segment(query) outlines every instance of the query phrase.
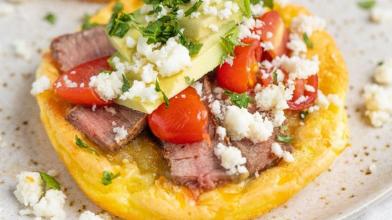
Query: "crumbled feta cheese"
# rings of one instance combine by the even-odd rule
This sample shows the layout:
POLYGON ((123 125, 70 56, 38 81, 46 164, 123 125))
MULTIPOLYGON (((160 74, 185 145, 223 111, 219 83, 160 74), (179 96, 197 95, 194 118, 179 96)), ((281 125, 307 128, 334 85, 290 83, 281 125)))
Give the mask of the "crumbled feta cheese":
POLYGON ((273 143, 271 146, 272 153, 276 156, 280 158, 282 158, 284 153, 284 152, 280 144, 278 143, 273 143))
POLYGON ((15 51, 15 53, 17 56, 22 58, 27 61, 31 59, 33 51, 32 48, 31 44, 30 46, 26 41, 20 40, 18 40, 13 42, 13 46, 15 51))
POLYGON ((66 197, 62 191, 50 189, 46 192, 44 197, 42 197, 38 203, 33 206, 33 213, 36 217, 40 217, 52 219, 65 219, 65 212, 63 208, 64 208, 65 200, 66 197))
POLYGON ((203 84, 200 82, 195 82, 192 86, 196 91, 199 96, 202 97, 203 95, 203 84))
POLYGON ((129 36, 127 37, 126 38, 126 43, 127 47, 132 48, 134 48, 136 46, 136 42, 135 39, 129 36))
POLYGON ((302 103, 306 102, 308 99, 309 98, 305 96, 301 96, 297 98, 294 102, 296 105, 300 105, 302 103))
POLYGON ((327 108, 329 108, 327 107, 331 104, 330 103, 328 99, 321 90, 318 90, 318 96, 316 102, 316 104, 320 106, 320 107, 327 108))
POLYGON ((306 79, 311 76, 317 74, 319 71, 319 61, 317 56, 315 56, 310 60, 295 56, 291 57, 283 56, 282 57, 278 57, 272 61, 275 67, 281 67, 288 72, 290 81, 291 80, 300 79, 306 79))
POLYGON ((371 124, 375 127, 380 127, 387 123, 392 122, 392 89, 379 86, 379 85, 372 84, 365 86, 364 91, 364 95, 366 111, 365 114, 369 117, 371 124))
POLYGON ((219 125, 216 129, 216 133, 218 134, 219 140, 223 141, 226 137, 227 135, 226 129, 224 127, 220 126, 219 125))
POLYGON ((314 105, 314 106, 309 107, 308 111, 310 112, 308 113, 312 113, 318 111, 319 111, 320 107, 318 105, 314 105))
POLYGON ((274 127, 279 127, 283 124, 286 119, 284 112, 285 111, 279 110, 274 112, 274 116, 273 123, 274 127))
POLYGON ((385 85, 392 85, 392 58, 385 60, 384 62, 375 69, 374 75, 374 79, 377 83, 385 85))
POLYGON ((316 92, 315 88, 313 86, 306 84, 304 87, 306 91, 311 92, 316 92))
POLYGON ((14 5, 8 3, 2 2, 0 2, 0 16, 6 16, 11 14, 15 12, 15 8, 14 5))
POLYGON ((231 66, 232 66, 234 61, 234 57, 232 56, 227 56, 224 62, 230 65, 231 66))
POLYGON ((219 30, 219 29, 218 25, 214 24, 209 24, 208 27, 212 32, 218 32, 219 30))
POLYGON ((253 18, 247 18, 245 17, 239 26, 239 36, 238 36, 240 40, 247 38, 251 38, 259 40, 260 39, 260 35, 256 33, 253 32, 253 31, 256 27, 256 20, 253 18))
POLYGON ((179 9, 178 11, 177 9, 177 18, 180 19, 184 17, 185 15, 185 13, 183 9, 179 9))
POLYGON ((43 183, 41 179, 40 174, 37 172, 27 172, 25 171, 20 173, 17 177, 18 183, 14 192, 14 194, 18 201, 25 206, 32 206, 36 204, 39 200, 41 197, 43 193, 42 185, 43 183))
POLYGON ((273 37, 273 33, 269 31, 268 31, 266 35, 267 39, 271 39, 273 37))
POLYGON ((78 87, 77 83, 70 80, 67 75, 64 75, 63 78, 64 82, 66 87, 70 88, 74 88, 78 87))
POLYGON ((79 220, 104 220, 103 218, 98 215, 97 215, 92 212, 87 210, 88 211, 84 211, 79 217, 79 220))
POLYGON ((223 118, 222 109, 222 107, 220 101, 216 100, 214 100, 210 105, 211 112, 216 118, 221 119, 223 118))
POLYGON ((287 48, 291 50, 293 56, 299 56, 305 54, 307 51, 307 46, 304 41, 301 37, 300 35, 293 33, 290 34, 290 39, 288 43, 287 44, 287 48))
POLYGON ((238 148, 231 146, 226 146, 222 143, 218 143, 218 145, 214 148, 214 152, 217 157, 221 160, 221 163, 222 167, 226 169, 228 174, 231 175, 243 174, 248 172, 248 171, 245 165, 246 165, 246 158, 242 156, 241 152, 238 148))
POLYGON ((294 157, 293 156, 290 152, 286 151, 284 151, 283 156, 283 160, 288 163, 291 163, 295 161, 294 157))
POLYGON ((272 122, 267 119, 263 117, 257 112, 253 114, 249 113, 247 109, 236 107, 238 106, 228 106, 224 118, 224 124, 226 128, 228 133, 233 140, 240 140, 244 138, 249 138, 252 142, 257 143, 267 140, 272 134, 273 130, 273 126, 272 122))
POLYGON ((128 134, 128 133, 124 126, 120 126, 122 127, 115 127, 113 128, 113 132, 115 135, 115 139, 116 143, 120 143, 123 140, 127 138, 128 134))
POLYGON ((158 73, 154 70, 154 66, 151 64, 146 64, 146 65, 142 67, 142 70, 141 77, 144 82, 147 83, 155 82, 157 78, 158 73))
POLYGON ((193 12, 190 16, 192 19, 199 18, 201 13, 199 12, 193 12))
POLYGON ((37 95, 51 88, 51 83, 48 77, 44 76, 40 76, 35 82, 33 82, 31 91, 29 92, 33 95, 37 95))
POLYGON ((103 100, 111 100, 116 98, 122 92, 121 90, 123 83, 122 79, 122 75, 121 75, 116 72, 114 72, 110 74, 106 73, 101 73, 97 75, 90 78, 89 86, 95 90, 103 100))
POLYGON ((276 109, 277 110, 283 110, 288 108, 288 106, 285 94, 285 90, 284 86, 278 85, 280 86, 274 85, 269 85, 269 86, 263 89, 259 92, 257 92, 255 96, 256 106, 262 110, 265 111, 276 109))
POLYGON ((392 8, 388 8, 380 6, 377 6, 373 8, 370 13, 370 18, 372 22, 378 23, 387 22, 392 20, 392 8))
POLYGON ((262 2, 258 3, 253 5, 252 3, 251 8, 252 15, 255 17, 258 17, 262 15, 264 12, 264 8, 262 2))
POLYGON ((169 39, 164 46, 159 49, 153 50, 150 55, 147 51, 147 59, 156 65, 158 71, 161 76, 167 77, 176 74, 191 64, 191 58, 189 54, 189 50, 181 44, 173 37, 169 39))
POLYGON ((300 14, 302 15, 300 15, 293 19, 291 26, 291 31, 298 34, 303 35, 301 34, 305 33, 309 36, 311 36, 314 31, 319 31, 324 29, 326 25, 326 24, 325 20, 315 16, 311 16, 300 14))
POLYGON ((265 51, 269 51, 274 49, 274 47, 272 43, 273 42, 267 41, 269 42, 264 42, 260 43, 260 45, 265 51))
POLYGON ((144 82, 136 80, 132 82, 134 83, 133 84, 132 87, 126 92, 121 95, 120 98, 122 100, 132 99, 136 97, 140 98, 143 102, 145 101, 150 102, 154 101, 159 98, 159 95, 154 86, 152 85, 147 86, 144 82))

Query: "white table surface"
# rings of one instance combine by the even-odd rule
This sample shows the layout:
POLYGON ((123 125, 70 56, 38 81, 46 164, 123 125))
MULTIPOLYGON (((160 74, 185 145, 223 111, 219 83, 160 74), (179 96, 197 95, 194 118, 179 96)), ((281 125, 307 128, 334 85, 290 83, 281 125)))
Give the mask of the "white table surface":
MULTIPOLYGON (((43 129, 39 123, 37 107, 33 98, 26 99, 22 97, 29 93, 30 85, 33 80, 33 74, 40 60, 39 49, 46 49, 51 38, 60 34, 74 31, 83 15, 87 12, 92 13, 99 7, 98 5, 69 1, 45 0, 26 0, 15 6, 16 12, 6 16, 0 16, 0 65, 2 72, 0 76, 0 120, 11 121, 15 124, 6 123, 5 127, 1 127, 0 144, 0 149, 13 145, 11 140, 22 140, 12 147, 18 148, 32 146, 22 152, 28 154, 34 160, 20 160, 21 156, 17 150, 14 155, 2 155, 3 166, 1 170, 0 176, 0 219, 23 219, 16 214, 20 208, 12 195, 13 186, 9 184, 16 182, 12 178, 22 170, 55 169, 61 172, 61 182, 67 182, 67 191, 75 205, 65 208, 70 219, 76 218, 78 209, 86 208, 96 212, 100 210, 89 202, 72 181, 59 160, 55 157, 45 157, 39 151, 47 151, 51 154, 54 154, 43 132, 34 132, 36 128, 43 129), (30 58, 25 59, 16 57, 12 45, 16 41, 25 41, 33 50, 30 58), (54 26, 43 21, 42 17, 49 11, 54 12, 59 20, 54 26), (4 97, 11 93, 16 93, 24 103, 8 103, 4 97), (13 79, 26 81, 24 86, 9 80, 13 79), (37 117, 29 119, 29 125, 24 126, 23 121, 30 116, 37 117), (38 135, 43 137, 30 139, 25 138, 38 135), (8 118, 10 114, 14 115, 17 110, 17 117, 8 118), (23 109, 12 107, 24 105, 23 109), (37 146, 41 148, 37 152, 37 146), (38 164, 34 165, 37 160, 38 164)), ((380 34, 385 27, 391 28, 392 23, 381 25, 370 24, 367 20, 368 13, 357 8, 355 0, 293 0, 292 2, 304 4, 310 8, 316 14, 327 19, 330 24, 328 28, 335 37, 347 61, 350 71, 356 68, 355 55, 360 51, 371 54, 372 42, 365 42, 365 32, 370 31, 380 34), (352 35, 352 39, 347 37, 352 35)), ((386 197, 371 205, 361 212, 349 219, 371 220, 376 219, 392 219, 392 197, 386 197)), ((363 55, 369 57, 368 63, 362 64, 370 73, 375 63, 384 57, 392 57, 392 47, 377 51, 377 56, 363 55)), ((377 41, 384 40, 389 47, 392 40, 392 34, 384 35, 377 41)), ((386 5, 392 6, 392 1, 386 0, 386 5)))

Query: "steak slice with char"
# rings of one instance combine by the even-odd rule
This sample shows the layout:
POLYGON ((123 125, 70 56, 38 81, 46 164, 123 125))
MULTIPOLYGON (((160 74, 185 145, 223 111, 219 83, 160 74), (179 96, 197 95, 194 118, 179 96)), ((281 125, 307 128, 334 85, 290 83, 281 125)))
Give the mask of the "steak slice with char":
POLYGON ((93 60, 103 57, 112 55, 115 51, 108 38, 103 27, 97 27, 91 29, 75 33, 63 35, 58 37, 53 40, 50 47, 52 57, 58 65, 59 69, 63 72, 67 71, 79 65, 87 62, 93 60))
POLYGON ((169 162, 172 180, 177 184, 184 185, 193 190, 210 190, 215 188, 220 184, 231 179, 220 165, 218 158, 214 155, 214 148, 209 140, 198 142, 198 143, 178 145, 180 144, 170 144, 166 143, 164 147, 164 156, 169 162))
POLYGON ((66 118, 71 124, 84 134, 92 141, 98 145, 104 150, 115 151, 117 150, 140 134, 146 126, 146 114, 118 105, 114 105, 110 107, 100 107, 93 111, 90 107, 76 106, 67 113, 66 118), (128 133, 125 138, 116 141, 116 135, 113 129, 115 127, 124 127, 128 133))
MULTIPOLYGON (((240 141, 233 142, 232 144, 238 148, 239 148, 242 154, 247 160, 246 166, 250 174, 254 174, 257 172, 262 171, 271 167, 274 166, 282 160, 278 157, 272 153, 271 145, 275 142, 276 136, 276 132, 274 132, 272 136, 266 141, 259 143, 255 144, 251 141, 247 139, 244 139, 240 141)), ((291 152, 293 148, 289 145, 285 144, 281 144, 283 150, 291 152)))

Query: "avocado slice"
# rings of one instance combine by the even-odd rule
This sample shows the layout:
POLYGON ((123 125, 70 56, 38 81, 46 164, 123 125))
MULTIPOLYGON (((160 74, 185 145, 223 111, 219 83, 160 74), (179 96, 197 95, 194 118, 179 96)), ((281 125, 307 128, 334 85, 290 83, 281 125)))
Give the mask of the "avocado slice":
MULTIPOLYGON (((190 66, 177 74, 169 77, 164 77, 158 76, 158 79, 161 89, 166 95, 169 98, 173 97, 189 86, 184 78, 188 77, 195 80, 198 80, 218 66, 221 62, 221 58, 224 54, 224 51, 221 45, 221 37, 223 36, 229 31, 237 26, 242 17, 242 13, 238 12, 229 19, 231 20, 221 20, 214 16, 201 15, 198 19, 193 19, 187 16, 179 20, 180 24, 184 29, 184 35, 190 39, 204 44, 198 54, 192 57, 192 62, 190 66), (219 28, 219 32, 212 32, 208 27, 209 24, 216 24, 219 28)), ((136 52, 136 48, 131 48, 127 47, 126 40, 128 36, 129 36, 136 40, 142 35, 136 28, 129 30, 123 38, 112 36, 110 40, 121 56, 121 58, 132 63, 132 55, 136 52)), ((124 100, 118 99, 114 101, 119 104, 130 108, 136 110, 147 113, 151 113, 165 101, 161 95, 161 98, 154 101, 142 101, 140 98, 136 97, 132 99, 124 100)), ((127 77, 131 82, 135 79, 134 74, 128 74, 127 77)))

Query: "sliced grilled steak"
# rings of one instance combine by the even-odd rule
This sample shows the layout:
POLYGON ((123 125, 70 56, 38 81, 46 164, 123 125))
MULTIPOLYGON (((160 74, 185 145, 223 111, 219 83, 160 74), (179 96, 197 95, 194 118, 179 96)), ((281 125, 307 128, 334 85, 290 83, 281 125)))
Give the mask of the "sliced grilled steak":
POLYGON ((103 27, 97 27, 91 29, 71 34, 63 35, 54 39, 51 44, 51 51, 52 57, 58 65, 59 68, 62 72, 67 71, 79 65, 87 62, 93 60, 103 57, 112 55, 115 51, 108 38, 103 27))
POLYGON ((70 123, 87 136, 92 141, 98 145, 104 150, 115 151, 133 139, 142 132, 146 125, 146 114, 139 112, 118 105, 114 105, 110 107, 98 107, 94 112, 91 108, 80 106, 76 106, 69 111, 66 118, 70 123), (120 139, 116 138, 116 135, 113 129, 115 127, 119 128, 123 127, 127 132, 126 136, 120 139))
POLYGON ((178 184, 184 185, 194 190, 196 189, 209 190, 215 188, 220 184, 229 180, 230 178, 225 172, 225 170, 221 167, 218 159, 214 154, 213 147, 209 141, 204 141, 196 143, 180 145, 174 144, 165 144, 164 149, 164 157, 169 160, 169 165, 170 165, 172 180, 178 184))
MULTIPOLYGON (((271 145, 275 142, 276 134, 275 132, 270 139, 266 141, 257 144, 253 144, 250 140, 244 139, 240 141, 235 142, 231 143, 238 148, 239 148, 242 154, 247 160, 246 166, 250 174, 254 174, 257 172, 262 171, 271 167, 277 164, 277 163, 282 160, 272 153, 271 145)), ((286 151, 293 151, 290 145, 282 144, 282 148, 286 151)))

